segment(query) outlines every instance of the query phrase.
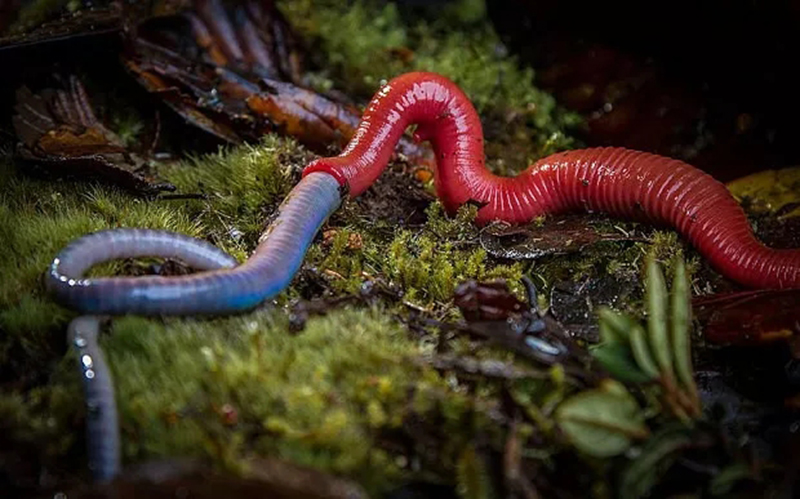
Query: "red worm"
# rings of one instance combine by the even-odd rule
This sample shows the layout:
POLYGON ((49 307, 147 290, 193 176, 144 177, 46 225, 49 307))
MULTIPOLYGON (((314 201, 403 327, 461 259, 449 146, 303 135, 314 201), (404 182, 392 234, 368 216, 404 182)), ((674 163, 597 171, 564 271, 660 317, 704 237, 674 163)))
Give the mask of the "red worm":
POLYGON ((466 95, 451 81, 437 74, 417 72, 401 75, 382 87, 371 101, 354 136, 340 156, 319 159, 309 164, 303 172, 324 171, 334 176, 355 197, 368 188, 386 166, 396 144, 409 125, 417 125, 415 139, 430 141, 436 154, 435 188, 446 210, 451 214, 469 200, 480 204, 477 223, 500 220, 512 223, 524 223, 542 215, 580 210, 603 212, 616 216, 649 221, 674 227, 685 237, 724 275, 746 286, 760 288, 800 288, 800 249, 778 250, 766 247, 756 239, 742 209, 724 186, 709 175, 683 162, 653 154, 620 148, 595 148, 558 153, 538 161, 514 178, 498 177, 485 168, 482 130, 478 115, 466 95))

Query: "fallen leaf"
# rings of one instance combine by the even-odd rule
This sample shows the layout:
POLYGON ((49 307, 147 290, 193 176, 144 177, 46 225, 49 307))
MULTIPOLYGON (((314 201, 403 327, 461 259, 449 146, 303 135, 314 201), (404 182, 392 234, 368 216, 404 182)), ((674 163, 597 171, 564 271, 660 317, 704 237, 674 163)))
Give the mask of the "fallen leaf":
POLYGON ((767 170, 740 178, 728 183, 727 187, 735 197, 747 207, 748 211, 757 214, 767 213, 772 214, 777 214, 785 218, 800 216, 800 167, 791 167, 777 170, 767 170))
POLYGON ((99 179, 140 194, 153 195, 165 190, 170 191, 176 189, 170 184, 157 182, 154 177, 148 174, 149 168, 145 159, 127 149, 119 138, 98 120, 84 88, 76 76, 71 76, 61 89, 46 89, 36 94, 26 87, 19 88, 17 95, 13 125, 20 142, 17 148, 17 154, 20 159, 54 176, 87 179, 99 179))
POLYGON ((747 345, 752 344, 765 344, 777 341, 788 341, 800 335, 800 290, 758 290, 698 297, 693 300, 693 309, 702 329, 704 337, 711 342, 719 344, 747 345))
POLYGON ((536 259, 549 255, 558 255, 579 252, 601 241, 642 241, 646 239, 615 231, 601 230, 592 224, 593 219, 590 215, 569 215, 549 217, 541 224, 534 223, 521 226, 508 226, 500 224, 491 225, 481 232, 480 242, 486 251, 496 257, 518 260, 523 259, 536 259))
POLYGON ((650 432, 644 422, 644 414, 633 396, 620 383, 607 379, 599 388, 578 393, 561 404, 556 411, 556 420, 572 444, 581 451, 596 457, 609 457, 617 455, 628 449, 635 440, 646 438, 650 432))

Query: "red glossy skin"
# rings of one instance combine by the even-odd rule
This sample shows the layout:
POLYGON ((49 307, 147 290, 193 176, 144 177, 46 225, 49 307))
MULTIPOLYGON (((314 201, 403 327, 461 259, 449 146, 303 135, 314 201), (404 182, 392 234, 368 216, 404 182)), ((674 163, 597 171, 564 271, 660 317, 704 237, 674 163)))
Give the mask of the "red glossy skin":
POLYGON ((758 288, 800 288, 800 250, 777 250, 766 247, 756 239, 742 209, 724 186, 707 174, 681 161, 647 153, 619 148, 598 148, 561 152, 540 160, 514 178, 496 176, 485 168, 482 128, 477 114, 466 95, 450 80, 433 73, 408 73, 394 79, 380 89, 367 108, 356 133, 340 156, 320 159, 309 164, 303 174, 321 170, 331 174, 355 197, 367 189, 385 168, 396 144, 408 126, 417 125, 415 136, 418 140, 430 140, 436 155, 435 184, 438 196, 448 212, 452 213, 469 200, 482 204, 477 217, 478 224, 500 219, 512 223, 525 223, 541 215, 580 210, 603 212, 619 217, 639 219, 672 226, 684 236, 724 275, 746 286, 758 288))

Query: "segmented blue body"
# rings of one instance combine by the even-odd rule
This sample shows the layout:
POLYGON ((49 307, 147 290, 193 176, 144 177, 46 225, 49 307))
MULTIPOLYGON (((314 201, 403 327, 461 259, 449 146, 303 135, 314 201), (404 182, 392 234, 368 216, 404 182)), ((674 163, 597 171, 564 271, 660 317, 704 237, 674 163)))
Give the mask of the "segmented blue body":
POLYGON ((228 314, 250 309, 286 288, 301 265, 304 255, 320 227, 338 207, 341 199, 339 183, 328 174, 321 173, 305 177, 289 194, 278 210, 278 215, 262 235, 253 256, 237 267, 236 260, 208 243, 172 232, 135 229, 120 229, 97 232, 78 239, 67 247, 53 260, 48 271, 47 286, 56 299, 66 306, 86 314, 117 315, 177 315, 228 314), (164 277, 160 276, 83 278, 84 272, 96 264, 113 259, 142 256, 155 256, 181 259, 194 268, 213 269, 185 276, 164 277))

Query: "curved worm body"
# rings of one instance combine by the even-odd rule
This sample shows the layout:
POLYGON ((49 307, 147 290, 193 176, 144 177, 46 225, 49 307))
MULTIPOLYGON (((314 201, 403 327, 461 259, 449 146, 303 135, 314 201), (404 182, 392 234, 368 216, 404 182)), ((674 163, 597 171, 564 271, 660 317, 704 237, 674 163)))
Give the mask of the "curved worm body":
MULTIPOLYGON (((166 231, 135 229, 107 230, 88 235, 73 242, 54 259, 48 272, 47 287, 61 303, 87 314, 165 314, 169 315, 231 313, 248 309, 283 290, 300 267, 303 257, 320 226, 339 205, 341 197, 339 183, 329 175, 319 174, 306 177, 292 190, 278 210, 278 215, 262 235, 255 253, 248 261, 239 266, 234 258, 205 241, 166 231), (102 261, 139 256, 155 256, 179 259, 195 269, 205 271, 190 276, 129 278, 123 277, 88 279, 82 277, 85 271, 102 261)), ((121 458, 120 436, 112 376, 97 340, 100 320, 96 315, 86 315, 74 319, 69 325, 69 340, 78 352, 87 415, 86 433, 89 468, 97 482, 108 482, 119 473, 121 458)))
MULTIPOLYGON (((111 373, 98 340, 101 318, 92 314, 75 318, 68 327, 68 339, 78 354, 86 411, 86 438, 90 472, 98 483, 112 480, 119 472, 121 459, 120 437, 114 387, 111 373)), ((121 229, 99 232, 80 239, 71 245, 60 268, 61 272, 80 274, 97 260, 145 255, 160 255, 179 259, 199 270, 214 270, 234 267, 238 263, 233 257, 204 241, 171 232, 139 229, 121 229), (100 253, 100 247, 105 247, 105 253, 100 253), (107 244, 112 241, 116 244, 107 244)))
POLYGON ((366 109, 356 134, 340 156, 320 159, 310 163, 303 173, 326 172, 332 175, 355 196, 367 189, 385 167, 395 145, 408 126, 417 125, 415 139, 431 141, 436 154, 435 188, 446 210, 451 213, 466 202, 472 201, 482 205, 476 218, 479 223, 500 220, 512 223, 524 223, 543 215, 576 210, 598 211, 621 217, 652 221, 674 227, 722 274, 744 285, 759 288, 800 288, 800 250, 774 250, 763 245, 755 237, 743 211, 724 186, 707 174, 683 162, 647 153, 618 148, 596 148, 559 153, 540 160, 514 178, 497 177, 485 168, 482 130, 478 115, 464 93, 450 80, 432 73, 409 73, 394 79, 380 89, 366 109))
POLYGON ((236 266, 236 260, 209 244, 189 237, 164 231, 125 229, 102 231, 78 239, 63 250, 51 263, 47 277, 47 288, 62 304, 86 314, 187 315, 224 314, 247 310, 282 291, 289 283, 301 265, 304 256, 319 228, 338 207, 341 199, 339 183, 328 174, 306 176, 289 194, 278 210, 278 215, 262 235, 254 254, 243 264, 236 266), (94 265, 113 259, 139 256, 155 256, 177 258, 198 269, 214 269, 185 276, 165 277, 159 276, 82 278, 83 273, 94 265))

